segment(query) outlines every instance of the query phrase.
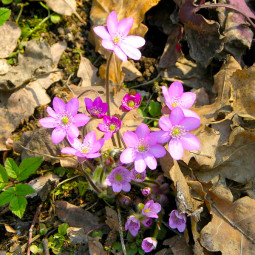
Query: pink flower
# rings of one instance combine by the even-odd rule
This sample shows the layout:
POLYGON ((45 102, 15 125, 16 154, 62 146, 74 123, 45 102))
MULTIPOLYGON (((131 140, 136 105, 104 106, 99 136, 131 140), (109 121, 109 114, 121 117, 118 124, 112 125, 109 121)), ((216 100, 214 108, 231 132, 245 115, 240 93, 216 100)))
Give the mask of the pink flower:
POLYGON ((101 98, 99 97, 97 97, 94 101, 94 102, 89 98, 85 98, 85 103, 87 111, 93 116, 98 116, 96 117, 101 118, 107 113, 108 107, 107 103, 103 103, 101 98))
POLYGON ((121 126, 121 120, 120 120, 116 117, 112 116, 114 117, 111 118, 107 115, 103 117, 103 122, 105 123, 101 123, 98 125, 98 129, 103 132, 105 132, 104 139, 107 140, 111 138, 113 134, 119 130, 121 126))
POLYGON ((122 166, 120 166, 112 170, 108 177, 106 178, 106 182, 108 186, 112 186, 113 191, 115 192, 119 192, 122 190, 126 192, 129 192, 131 188, 130 181, 131 181, 130 174, 129 170, 122 166))
POLYGON ((187 132, 193 130, 200 126, 200 120, 197 118, 189 117, 185 117, 183 111, 180 107, 178 107, 173 109, 169 117, 165 116, 161 117, 159 121, 159 125, 162 131, 157 131, 155 132, 157 136, 160 143, 168 142, 170 140, 168 146, 170 155, 176 160, 178 160, 182 158, 184 151, 184 149, 189 150, 197 150, 201 147, 198 138, 194 135, 187 132))
POLYGON ((184 231, 186 227, 186 215, 184 213, 180 214, 179 214, 178 210, 173 210, 170 214, 169 222, 169 226, 173 229, 177 228, 179 232, 184 232, 184 231))
POLYGON ((122 101, 121 104, 124 109, 128 111, 138 108, 140 104, 141 100, 141 96, 138 92, 136 95, 131 95, 127 94, 124 96, 122 101))
POLYGON ((142 37, 133 35, 128 36, 128 35, 133 24, 133 17, 126 18, 118 22, 117 15, 116 11, 112 11, 109 15, 107 19, 107 28, 104 26, 97 26, 93 28, 94 32, 102 39, 102 45, 104 48, 114 52, 123 62, 127 61, 127 56, 135 60, 139 60, 141 57, 141 52, 137 49, 145 45, 145 41, 142 37))
POLYGON ((150 218, 144 218, 146 219, 142 220, 142 223, 146 229, 147 228, 150 227, 152 224, 152 219, 150 218))
POLYGON ((157 243, 156 239, 151 237, 149 237, 145 238, 142 242, 142 249, 143 249, 145 253, 149 253, 150 252, 154 249, 156 248, 157 244, 157 243))
POLYGON ((133 168, 131 171, 131 180, 135 181, 136 182, 143 182, 145 180, 146 176, 146 171, 140 173, 138 172, 133 168))
POLYGON ((168 106, 170 110, 172 110, 177 107, 178 107, 182 108, 185 117, 194 117, 200 119, 198 115, 194 112, 190 110, 187 109, 191 107, 192 107, 196 99, 196 94, 191 92, 184 92, 183 87, 183 85, 178 81, 176 81, 172 83, 168 89, 164 85, 162 88, 162 92, 164 96, 166 105, 168 106))
POLYGON ((161 145, 157 143, 157 138, 154 133, 150 133, 150 131, 147 125, 142 123, 137 128, 135 132, 127 131, 124 133, 123 138, 126 144, 129 148, 125 149, 122 153, 120 157, 120 161, 125 164, 133 162, 135 166, 135 170, 140 173, 145 171, 147 165, 151 170, 155 170, 157 166, 157 162, 156 158, 162 158, 166 153, 165 148, 161 145))
POLYGON ((79 139, 75 138, 71 139, 69 138, 68 140, 70 143, 72 147, 66 147, 61 150, 61 153, 74 155, 78 157, 79 161, 81 162, 88 158, 96 158, 102 155, 98 152, 102 147, 104 143, 104 139, 102 139, 96 140, 96 134, 94 131, 90 131, 85 137, 83 141, 83 143, 81 143, 79 139))
POLYGON ((129 230, 129 232, 130 232, 132 236, 136 236, 137 235, 140 228, 140 222, 138 218, 136 216, 132 215, 128 218, 128 219, 125 225, 125 229, 126 231, 129 230))
POLYGON ((161 205, 158 203, 154 203, 154 201, 153 200, 149 200, 144 206, 143 210, 142 208, 142 213, 143 215, 148 217, 151 218, 158 218, 158 215, 157 215, 161 210, 161 205))
POLYGON ((52 140, 54 144, 60 143, 64 139, 66 135, 72 138, 79 136, 79 132, 78 128, 87 124, 89 120, 88 116, 84 114, 77 114, 79 107, 79 102, 77 98, 71 99, 66 105, 63 100, 57 97, 54 97, 53 102, 53 110, 51 107, 47 107, 47 111, 50 117, 43 118, 38 121, 43 127, 48 128, 54 128, 52 135, 52 140))
POLYGON ((144 188, 142 190, 142 194, 145 196, 147 196, 151 194, 151 188, 149 187, 144 188))

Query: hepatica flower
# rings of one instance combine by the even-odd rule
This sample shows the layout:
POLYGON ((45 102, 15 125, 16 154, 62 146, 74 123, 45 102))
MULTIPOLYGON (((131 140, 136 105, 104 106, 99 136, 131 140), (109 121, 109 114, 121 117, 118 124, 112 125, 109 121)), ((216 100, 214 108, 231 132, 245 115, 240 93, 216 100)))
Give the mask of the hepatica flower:
POLYGON ((186 226, 186 215, 182 213, 183 214, 179 214, 178 210, 173 210, 170 214, 169 222, 169 226, 173 229, 177 228, 179 232, 183 232, 185 230, 186 226))
POLYGON ((143 224, 145 228, 149 228, 152 224, 152 219, 150 218, 144 218, 146 219, 142 220, 142 224, 143 224))
POLYGON ((106 183, 108 186, 112 186, 113 191, 115 192, 119 192, 122 190, 126 192, 129 192, 131 188, 130 181, 131 181, 130 174, 129 170, 122 166, 120 166, 112 170, 108 177, 106 179, 106 183))
POLYGON ((167 87, 162 87, 162 92, 164 96, 166 105, 168 106, 170 110, 172 110, 177 107, 183 108, 182 109, 186 117, 194 117, 199 118, 199 116, 194 112, 190 110, 187 109, 191 107, 192 107, 196 99, 196 94, 191 92, 184 92, 183 87, 183 85, 178 81, 174 81, 167 90, 167 87))
POLYGON ((144 171, 140 173, 138 172, 133 168, 131 171, 131 175, 129 176, 131 176, 131 180, 135 181, 136 182, 143 182, 145 180, 146 176, 146 171, 144 171))
POLYGON ((154 203, 154 201, 153 200, 149 200, 144 206, 143 210, 142 208, 142 213, 143 215, 148 217, 151 218, 158 218, 158 215, 157 215, 161 210, 161 205, 158 203, 154 203))
POLYGON ((166 153, 165 149, 162 145, 158 144, 158 141, 154 133, 150 133, 150 131, 147 125, 142 123, 137 128, 135 132, 127 131, 124 133, 123 138, 126 144, 129 148, 125 149, 122 153, 120 157, 120 161, 125 164, 133 162, 135 166, 135 170, 140 173, 145 171, 147 165, 151 170, 155 170, 157 166, 156 158, 162 158, 166 153))
POLYGON ((117 13, 114 11, 109 14, 107 21, 107 27, 103 26, 97 26, 93 28, 94 32, 102 39, 102 45, 104 48, 114 52, 123 62, 127 61, 127 57, 130 57, 131 59, 138 60, 141 58, 141 52, 137 49, 144 45, 145 41, 142 37, 133 35, 128 35, 133 24, 133 18, 131 17, 123 19, 118 22, 117 13))
POLYGON ((121 104, 124 109, 128 111, 138 108, 140 104, 141 100, 141 96, 138 92, 136 95, 133 95, 127 94, 124 96, 122 101, 121 104))
POLYGON ((43 118, 38 121, 43 127, 48 128, 54 128, 52 135, 52 140, 55 144, 59 143, 64 139, 66 135, 72 138, 79 136, 79 132, 78 128, 87 124, 90 118, 86 115, 81 113, 77 114, 79 107, 79 102, 77 98, 71 99, 67 104, 61 99, 56 96, 53 100, 53 110, 51 107, 47 107, 47 111, 50 117, 43 118))
POLYGON ((140 228, 140 222, 138 218, 133 215, 131 215, 128 219, 125 225, 125 229, 126 231, 129 230, 129 232, 130 232, 132 236, 136 236, 137 235, 140 228))
POLYGON ((142 246, 141 244, 143 250, 144 250, 145 253, 149 253, 150 252, 154 249, 156 248, 157 244, 157 243, 156 239, 151 237, 149 237, 145 238, 142 242, 142 246))
POLYGON ((88 158, 96 158, 102 155, 99 152, 100 150, 104 144, 104 139, 102 139, 96 140, 96 134, 94 131, 90 131, 85 137, 82 143, 79 139, 75 138, 71 139, 68 139, 72 147, 66 147, 61 150, 61 152, 65 154, 69 154, 77 156, 80 162, 81 162, 88 158))
POLYGON ((107 140, 111 138, 113 134, 119 130, 121 126, 121 120, 116 117, 113 116, 112 118, 106 115, 106 116, 103 117, 103 122, 105 123, 101 123, 98 125, 98 129, 103 132, 105 132, 104 139, 107 140))
POLYGON ((178 160, 182 158, 184 151, 184 149, 189 150, 198 150, 200 147, 200 143, 198 139, 195 135, 188 133, 188 132, 197 128, 200 126, 200 120, 197 118, 189 117, 185 117, 183 111, 180 107, 178 107, 173 109, 169 117, 165 116, 161 117, 159 121, 159 126, 164 131, 157 131, 158 140, 161 142, 166 142, 170 140, 168 146, 170 155, 176 160, 178 160))
POLYGON ((85 98, 85 103, 87 111, 93 116, 100 118, 104 117, 107 112, 108 108, 108 107, 107 103, 103 103, 101 98, 99 97, 98 97, 93 101, 89 98, 85 98))

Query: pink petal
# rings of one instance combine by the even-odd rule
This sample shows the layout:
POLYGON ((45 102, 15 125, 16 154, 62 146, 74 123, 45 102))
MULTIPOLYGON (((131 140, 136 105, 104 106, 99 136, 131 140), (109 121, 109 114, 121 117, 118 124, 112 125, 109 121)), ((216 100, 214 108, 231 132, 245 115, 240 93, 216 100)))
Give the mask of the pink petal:
POLYGON ((169 117, 170 120, 173 126, 176 125, 178 125, 181 120, 183 120, 184 116, 184 114, 181 108, 179 107, 177 107, 173 109, 169 117))
POLYGON ((167 102, 171 100, 171 98, 168 92, 168 90, 166 86, 163 86, 162 89, 162 93, 165 99, 165 103, 167 104, 167 102))
POLYGON ((138 139, 137 134, 134 134, 136 133, 130 131, 126 131, 123 136, 124 141, 128 147, 135 147, 137 144, 139 140, 138 139))
POLYGON ((133 18, 131 17, 123 19, 118 23, 117 31, 118 29, 118 33, 122 34, 123 36, 124 37, 128 35, 133 24, 133 18))
POLYGON ((58 122, 55 118, 51 117, 47 117, 40 119, 39 122, 42 127, 47 128, 54 128, 58 126, 58 122))
POLYGON ((121 184, 117 184, 116 183, 112 184, 113 193, 114 192, 120 192, 122 189, 122 185, 121 184))
POLYGON ((145 39, 143 37, 132 35, 128 36, 123 40, 124 43, 136 48, 139 48, 145 45, 145 39))
POLYGON ((126 149, 121 153, 120 158, 121 163, 127 164, 133 162, 134 162, 134 161, 136 158, 136 153, 135 149, 131 148, 128 148, 126 149))
POLYGON ((93 106, 93 102, 90 98, 86 98, 84 99, 85 103, 87 109, 91 109, 93 106))
POLYGON ((131 186, 130 183, 127 182, 123 184, 122 187, 123 191, 125 192, 129 192, 131 190, 131 186))
POLYGON ((64 128, 58 127, 59 128, 55 128, 52 133, 51 137, 54 144, 60 143, 65 138, 66 134, 66 130, 64 128))
POLYGON ((86 158, 97 158, 101 156, 101 153, 90 153, 86 155, 86 158))
POLYGON ((127 60, 127 56, 117 45, 114 49, 114 52, 118 58, 119 58, 124 62, 128 61, 127 60))
POLYGON ((185 228, 186 228, 186 224, 185 223, 177 225, 177 228, 179 232, 184 232, 185 228))
POLYGON ((87 134, 85 137, 83 141, 83 143, 87 143, 93 145, 95 143, 96 139, 96 133, 93 131, 92 131, 88 133, 87 134))
POLYGON ((77 114, 79 107, 79 100, 76 98, 71 99, 67 104, 66 107, 65 106, 67 112, 71 114, 73 116, 75 116, 77 114))
POLYGON ((174 81, 176 82, 173 82, 170 86, 168 90, 169 95, 172 97, 181 97, 183 93, 183 85, 178 81, 174 81))
POLYGON ((170 131, 172 127, 172 124, 169 118, 170 117, 164 116, 162 116, 159 120, 159 127, 164 131, 170 131))
POLYGON ((67 131, 67 135, 73 138, 75 138, 76 136, 76 139, 79 135, 79 131, 77 127, 75 125, 71 124, 68 128, 67 131))
POLYGON ((93 31, 101 38, 107 40, 111 40, 111 37, 105 26, 97 26, 93 28, 93 31))
POLYGON ((54 109, 56 113, 63 112, 65 111, 66 104, 65 103, 63 100, 57 97, 54 97, 53 102, 53 109, 54 109))
POLYGON ((184 127, 186 131, 190 131, 195 129, 199 127, 200 125, 200 120, 196 118, 188 117, 187 118, 183 118, 183 120, 179 122, 179 126, 180 125, 184 127))
POLYGON ((171 141, 169 143, 169 152, 173 159, 178 160, 182 158, 184 151, 182 144, 179 140, 175 139, 171 139, 171 141))
POLYGON ((113 133, 111 132, 106 132, 104 136, 104 140, 108 140, 112 137, 113 133))
POLYGON ((196 94, 191 92, 186 92, 184 93, 183 93, 180 99, 181 99, 181 103, 182 107, 187 108, 193 107, 192 106, 194 103, 196 99, 196 94))
POLYGON ((166 151, 164 147, 161 145, 157 144, 155 145, 152 147, 151 147, 149 151, 154 157, 159 158, 164 157, 166 153, 166 151))
POLYGON ((102 46, 106 49, 110 50, 114 50, 115 46, 115 45, 112 40, 104 40, 106 39, 102 40, 102 46))
POLYGON ((105 124, 101 123, 98 124, 98 129, 103 132, 107 132, 108 130, 105 124))
POLYGON ((170 133, 167 131, 156 131, 151 134, 151 135, 155 137, 156 137, 157 141, 157 143, 165 143, 169 141, 171 137, 170 133))
POLYGON ((77 149, 78 151, 80 149, 82 144, 80 140, 79 139, 74 137, 74 138, 67 137, 69 142, 73 148, 77 149))
POLYGON ((191 117, 196 118, 200 120, 200 116, 199 118, 198 114, 191 110, 187 109, 183 109, 184 116, 187 117, 191 117))
POLYGON ((141 54, 140 50, 136 49, 138 48, 133 47, 130 45, 123 42, 121 42, 120 41, 119 46, 124 53, 129 57, 132 59, 137 60, 139 60, 141 58, 141 54))
POLYGON ((84 126, 85 125, 89 122, 90 118, 87 115, 83 114, 77 114, 73 117, 73 121, 72 122, 75 126, 80 127, 84 126))
POLYGON ((144 160, 149 168, 152 170, 155 170, 157 166, 157 161, 153 155, 148 152, 144 155, 144 160))
POLYGON ((61 153, 66 154, 68 154, 75 155, 75 154, 77 150, 73 148, 69 147, 66 147, 62 149, 61 152, 61 153))
POLYGON ((200 148, 200 142, 198 138, 194 135, 189 133, 186 133, 186 134, 182 136, 181 142, 184 148, 184 149, 189 150, 199 150, 200 148))
POLYGON ((57 114, 55 112, 52 108, 48 106, 47 109, 47 113, 52 117, 57 118, 57 114))
POLYGON ((113 11, 108 15, 107 22, 107 28, 111 36, 115 36, 113 35, 117 32, 118 22, 117 16, 117 12, 113 11))
POLYGON ((147 125, 143 123, 141 124, 140 124, 137 128, 135 132, 138 138, 139 139, 143 138, 150 134, 150 131, 147 125))
POLYGON ((103 147, 105 140, 103 139, 99 139, 99 140, 95 142, 92 146, 91 153, 97 152, 103 147))
POLYGON ((135 163, 135 170, 140 173, 145 171, 146 169, 146 164, 144 160, 143 155, 139 153, 136 154, 135 163))

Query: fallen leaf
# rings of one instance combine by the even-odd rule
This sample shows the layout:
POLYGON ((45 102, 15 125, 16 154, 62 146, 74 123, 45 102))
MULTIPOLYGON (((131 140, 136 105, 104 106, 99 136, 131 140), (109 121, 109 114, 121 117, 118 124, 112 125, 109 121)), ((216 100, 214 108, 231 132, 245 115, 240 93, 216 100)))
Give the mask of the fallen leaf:
POLYGON ((124 81, 132 81, 136 79, 137 78, 142 76, 142 73, 135 67, 133 62, 129 61, 127 61, 122 63, 122 72, 125 74, 124 81))
POLYGON ((89 249, 89 254, 92 255, 107 255, 107 253, 104 249, 101 243, 97 238, 90 238, 90 236, 88 241, 89 249))
POLYGON ((53 44, 50 49, 52 57, 53 65, 53 67, 57 67, 59 61, 61 57, 61 56, 65 50, 66 50, 67 46, 66 42, 58 42, 54 44, 53 44))
POLYGON ((71 227, 70 226, 67 230, 67 234, 70 239, 70 240, 73 245, 82 244, 86 244, 88 240, 87 237, 83 228, 71 227))
POLYGON ((119 231, 119 222, 117 212, 110 208, 111 207, 107 207, 105 208, 106 210, 106 219, 105 223, 110 227, 110 229, 117 231, 119 231))
POLYGON ((7 21, 6 23, 1 26, 0 27, 0 39, 1 37, 0 44, 0 50, 1 48, 0 54, 0 58, 6 58, 10 56, 17 46, 17 42, 21 34, 21 30, 17 24, 12 22, 7 21))
POLYGON ((170 247, 174 255, 193 255, 191 247, 187 244, 184 237, 182 236, 177 236, 177 235, 165 240, 164 239, 163 245, 166 245, 170 247))
POLYGON ((70 16, 77 11, 76 10, 77 5, 75 0, 45 0, 47 6, 55 12, 62 15, 70 16))

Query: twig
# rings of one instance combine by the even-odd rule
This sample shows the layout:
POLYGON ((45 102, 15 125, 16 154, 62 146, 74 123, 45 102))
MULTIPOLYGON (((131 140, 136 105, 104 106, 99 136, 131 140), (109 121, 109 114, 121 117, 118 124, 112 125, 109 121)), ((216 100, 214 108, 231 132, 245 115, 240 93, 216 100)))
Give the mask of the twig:
POLYGON ((126 145, 122 135, 120 131, 117 132, 119 132, 119 136, 121 140, 122 144, 123 144, 125 149, 127 148, 127 145, 126 145))
POLYGON ((155 78, 147 82, 137 85, 130 87, 129 89, 137 88, 140 87, 151 84, 152 83, 153 83, 158 80, 159 77, 160 79, 161 74, 158 74, 155 78))
POLYGON ((87 160, 84 161, 84 162, 87 166, 88 168, 92 170, 92 172, 94 172, 96 168, 95 167, 92 163, 87 160))
POLYGON ((107 114, 110 118, 111 115, 110 114, 110 98, 109 83, 109 78, 110 64, 113 54, 114 53, 111 53, 107 61, 106 74, 105 88, 106 92, 106 102, 108 105, 108 109, 107 114))
POLYGON ((118 215, 119 227, 120 241, 121 239, 122 250, 124 255, 127 255, 124 241, 122 227, 121 215, 120 210, 119 204, 117 201, 117 211, 118 215))
POLYGON ((50 255, 48 245, 48 239, 46 238, 45 237, 42 241, 43 246, 45 254, 46 255, 50 255))
POLYGON ((29 230, 28 242, 27 247, 27 255, 30 255, 30 246, 32 242, 32 234, 35 223, 38 216, 42 207, 42 204, 40 204, 37 209, 32 222, 31 226, 29 230))

